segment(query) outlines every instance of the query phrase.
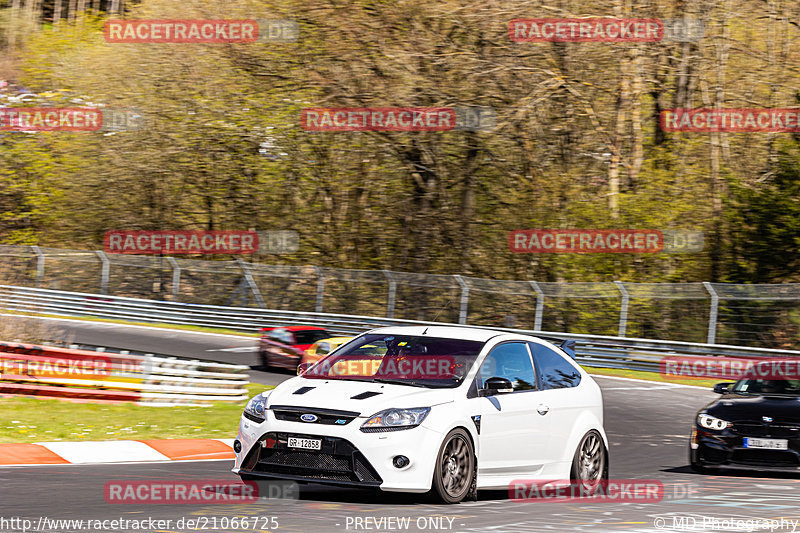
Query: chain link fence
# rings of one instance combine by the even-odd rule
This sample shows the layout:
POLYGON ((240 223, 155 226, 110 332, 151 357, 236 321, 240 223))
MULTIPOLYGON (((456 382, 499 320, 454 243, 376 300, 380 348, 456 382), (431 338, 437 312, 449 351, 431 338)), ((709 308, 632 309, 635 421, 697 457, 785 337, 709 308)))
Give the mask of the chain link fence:
POLYGON ((269 265, 241 261, 211 261, 151 256, 112 255, 99 251, 83 251, 25 246, 0 246, 0 283, 22 286, 209 305, 252 307, 309 312, 322 312, 551 331, 779 348, 800 348, 800 284, 764 284, 581 282, 563 283, 483 279, 454 275, 423 274, 380 270, 352 270, 307 266, 269 265))

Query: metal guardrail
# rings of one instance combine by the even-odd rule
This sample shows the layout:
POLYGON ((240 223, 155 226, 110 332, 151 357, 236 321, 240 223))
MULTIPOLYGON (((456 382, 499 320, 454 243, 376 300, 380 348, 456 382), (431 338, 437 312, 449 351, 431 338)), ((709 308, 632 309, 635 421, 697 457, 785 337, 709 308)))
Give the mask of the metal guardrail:
POLYGON ((6 393, 103 401, 125 401, 157 406, 168 405, 206 405, 213 402, 239 402, 248 399, 249 366, 236 365, 150 354, 139 355, 26 344, 0 342, 0 392, 6 393))
POLYGON ((380 270, 361 270, 243 261, 214 261, 176 257, 144 256, 30 246, 0 245, 0 282, 11 285, 190 303, 351 314, 525 328, 600 333, 607 335, 660 338, 696 342, 800 348, 800 327, 793 318, 800 309, 800 283, 752 284, 697 282, 664 283, 609 281, 581 282, 489 279, 458 275, 430 274, 380 270))
MULTIPOLYGON (((320 326, 337 335, 353 335, 378 327, 404 325, 457 325, 444 323, 336 314, 200 305, 18 287, 0 286, 0 309, 11 311, 32 312, 80 317, 92 317, 164 324, 202 326, 255 333, 260 328, 296 324, 320 326)), ((660 360, 667 356, 788 357, 800 357, 800 351, 621 337, 600 336, 493 327, 498 330, 576 340, 577 359, 581 364, 599 367, 629 369, 658 372, 660 360)))

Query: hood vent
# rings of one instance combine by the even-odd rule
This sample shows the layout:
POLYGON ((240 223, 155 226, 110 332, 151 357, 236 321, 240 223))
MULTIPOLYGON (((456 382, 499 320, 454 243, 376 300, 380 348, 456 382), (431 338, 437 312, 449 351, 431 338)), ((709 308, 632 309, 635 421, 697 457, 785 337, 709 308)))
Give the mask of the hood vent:
POLYGON ((383 393, 379 392, 368 391, 356 395, 351 397, 351 399, 356 399, 358 400, 365 399, 382 394, 383 393))
POLYGON ((315 388, 316 387, 303 386, 292 393, 297 395, 301 394, 304 394, 309 391, 315 388))

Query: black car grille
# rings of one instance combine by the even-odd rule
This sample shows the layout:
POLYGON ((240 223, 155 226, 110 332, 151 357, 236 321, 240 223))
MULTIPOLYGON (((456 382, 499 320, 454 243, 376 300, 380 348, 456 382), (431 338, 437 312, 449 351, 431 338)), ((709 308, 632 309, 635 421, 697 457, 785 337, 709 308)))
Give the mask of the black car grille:
POLYGON ((793 467, 800 466, 797 455, 791 451, 775 450, 745 449, 737 449, 732 454, 731 461, 734 463, 757 466, 762 466, 793 467))
POLYGON ((306 423, 311 424, 334 425, 346 425, 356 418, 360 413, 356 412, 330 409, 308 408, 294 406, 272 405, 270 408, 277 420, 306 423), (301 418, 304 415, 314 415, 317 419, 313 421, 306 421, 301 418))
POLYGON ((800 425, 791 425, 764 423, 743 422, 735 422, 733 428, 734 432, 739 435, 745 437, 763 437, 786 438, 795 438, 800 437, 800 425))
POLYGON ((347 440, 335 437, 276 432, 271 432, 264 435, 244 463, 244 467, 256 473, 271 474, 313 480, 362 484, 367 485, 380 485, 382 479, 360 451, 347 440), (318 451, 302 450, 288 447, 289 436, 322 440, 322 449, 318 451))

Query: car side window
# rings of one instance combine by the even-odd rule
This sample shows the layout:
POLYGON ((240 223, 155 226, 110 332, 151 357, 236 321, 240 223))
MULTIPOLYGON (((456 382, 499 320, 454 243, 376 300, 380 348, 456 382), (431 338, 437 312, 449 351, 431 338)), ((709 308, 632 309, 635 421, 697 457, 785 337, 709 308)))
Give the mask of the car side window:
POLYGON ((486 357, 479 370, 476 380, 477 388, 482 388, 486 379, 493 377, 500 377, 505 378, 512 382, 514 391, 533 390, 537 388, 535 373, 527 346, 524 342, 509 342, 498 345, 486 357))
POLYGON ((577 386, 580 382, 581 378, 580 372, 561 355, 546 346, 535 343, 530 343, 530 347, 536 362, 536 367, 541 379, 543 388, 547 389, 568 388, 577 386))
POLYGON ((327 342, 319 342, 316 351, 317 354, 322 355, 328 354, 331 350, 330 349, 330 344, 327 342))
POLYGON ((294 341, 291 333, 287 330, 283 329, 274 329, 269 334, 270 339, 281 343, 290 344, 294 341))

